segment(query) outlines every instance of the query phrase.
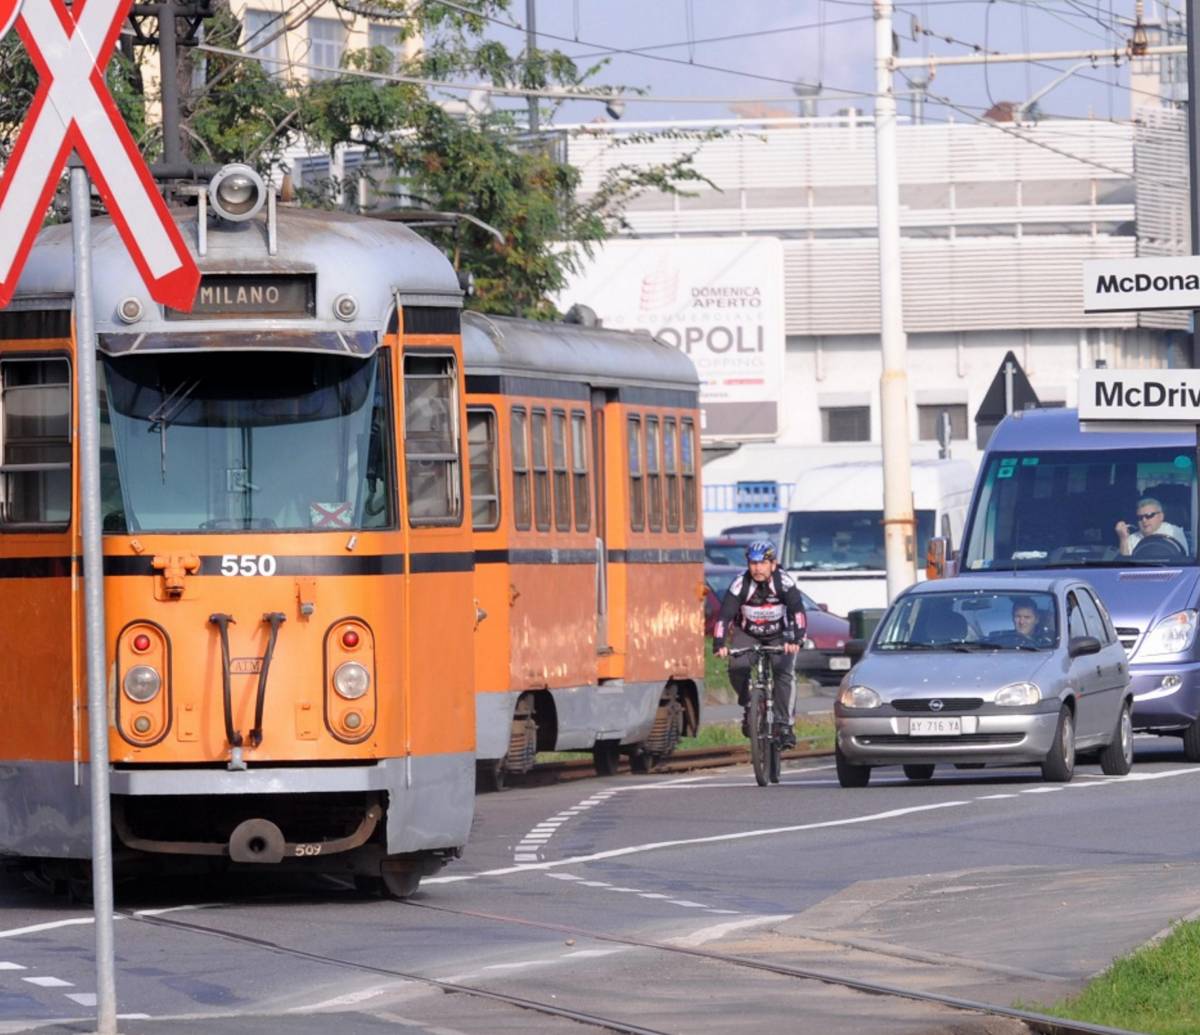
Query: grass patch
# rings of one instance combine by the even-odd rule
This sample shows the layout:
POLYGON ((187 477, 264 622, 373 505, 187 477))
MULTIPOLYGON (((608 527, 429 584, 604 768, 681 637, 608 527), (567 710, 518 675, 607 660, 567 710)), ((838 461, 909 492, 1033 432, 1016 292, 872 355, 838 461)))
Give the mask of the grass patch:
POLYGON ((705 638, 705 689, 706 703, 725 704, 736 702, 736 694, 729 681, 727 668, 728 664, 727 659, 716 658, 713 653, 711 639, 705 638))
MULTIPOLYGON (((734 746, 745 745, 749 741, 742 735, 739 723, 718 723, 702 727, 698 736, 680 739, 679 749, 701 747, 734 746)), ((831 716, 826 718, 801 717, 796 720, 795 728, 800 747, 809 747, 814 750, 831 750, 834 743, 834 724, 831 716)))
POLYGON ((1050 1006, 1034 1006, 1041 1012, 1055 1016, 1144 1032, 1148 1035, 1192 1035, 1200 1030, 1200 999, 1195 992, 1200 985, 1200 921, 1178 922, 1169 936, 1160 943, 1140 949, 1117 960, 1079 995, 1050 1006))

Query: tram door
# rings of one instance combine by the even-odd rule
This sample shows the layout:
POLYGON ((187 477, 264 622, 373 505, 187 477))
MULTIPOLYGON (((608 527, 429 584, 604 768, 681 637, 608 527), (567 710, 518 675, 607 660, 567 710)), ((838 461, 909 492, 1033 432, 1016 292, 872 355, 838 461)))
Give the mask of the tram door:
POLYGON ((593 475, 594 481, 593 491, 596 538, 596 611, 597 617, 596 640, 598 653, 611 653, 611 648, 608 633, 608 589, 605 466, 605 408, 608 401, 608 392, 593 389, 591 398, 592 410, 593 475))

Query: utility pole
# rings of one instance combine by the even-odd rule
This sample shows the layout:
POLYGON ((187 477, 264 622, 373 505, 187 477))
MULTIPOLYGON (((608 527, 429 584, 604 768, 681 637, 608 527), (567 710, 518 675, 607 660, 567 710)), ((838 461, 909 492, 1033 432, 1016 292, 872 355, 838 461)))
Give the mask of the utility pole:
POLYGON ((880 329, 883 370, 880 385, 884 501, 883 519, 887 590, 889 603, 915 580, 914 527, 910 463, 906 339, 903 323, 903 296, 896 131, 897 112, 892 80, 893 40, 891 0, 874 0, 876 87, 874 119, 875 132, 880 286, 880 329))
MULTIPOLYGON (((527 66, 533 62, 536 51, 536 0, 526 0, 526 56, 527 66)), ((530 135, 536 135, 540 130, 538 104, 538 97, 531 93, 527 98, 529 125, 530 135)), ((530 86, 536 85, 530 82, 530 86)))

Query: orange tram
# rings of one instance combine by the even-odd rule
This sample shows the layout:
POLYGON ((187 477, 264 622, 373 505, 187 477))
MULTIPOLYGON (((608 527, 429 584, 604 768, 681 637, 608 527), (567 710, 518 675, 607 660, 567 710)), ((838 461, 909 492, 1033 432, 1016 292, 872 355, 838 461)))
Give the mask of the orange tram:
MULTIPOLYGON (((472 821, 478 759, 492 783, 529 766, 540 748, 590 748, 606 772, 624 750, 644 769, 698 722, 702 673, 696 377, 688 359, 642 335, 463 315, 459 279, 441 252, 402 225, 361 217, 280 207, 249 168, 223 169, 195 207, 174 212, 203 275, 193 311, 176 313, 151 301, 113 225, 95 222, 93 252, 101 421, 101 481, 114 857, 123 870, 172 861, 194 867, 299 867, 346 875, 364 890, 403 898, 463 848, 472 821)), ((71 234, 67 225, 42 231, 11 304, 0 315, 0 676, 0 852, 64 885, 86 878, 91 849, 71 234)))
POLYGON ((646 771, 673 750, 680 736, 698 729, 704 673, 702 630, 703 556, 698 520, 698 380, 689 358, 647 335, 569 324, 551 324, 465 313, 463 327, 478 605, 485 614, 475 639, 477 756, 481 786, 500 787, 509 773, 529 770, 539 750, 592 750, 598 772, 615 773, 620 753, 628 754, 634 771, 646 771))

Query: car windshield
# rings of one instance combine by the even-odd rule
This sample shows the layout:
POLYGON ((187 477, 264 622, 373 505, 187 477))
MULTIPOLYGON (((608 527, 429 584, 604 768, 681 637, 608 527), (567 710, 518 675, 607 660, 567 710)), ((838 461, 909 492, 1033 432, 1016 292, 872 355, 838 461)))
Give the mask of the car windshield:
POLYGON ((315 353, 273 353, 237 352, 224 355, 162 354, 104 359, 101 404, 101 483, 105 532, 230 530, 303 531, 385 528, 394 524, 393 462, 389 446, 393 433, 385 352, 363 359, 315 353))
POLYGON ((746 563, 746 549, 754 540, 748 538, 734 541, 728 541, 717 539, 706 539, 704 545, 706 563, 718 565, 735 565, 744 567, 746 563))
POLYGON ((952 650, 957 651, 1047 650, 1057 645, 1059 638, 1058 610, 1052 593, 1040 592, 978 590, 911 594, 900 599, 886 615, 873 646, 878 651, 952 650))
MULTIPOLYGON (((881 570, 885 568, 884 553, 883 512, 878 510, 794 511, 788 515, 782 553, 782 565, 789 570, 881 570)), ((934 511, 919 510, 915 513, 917 537, 917 557, 923 557, 934 526, 934 511)))
POLYGON ((982 487, 967 539, 963 567, 967 570, 1175 565, 1196 563, 1196 449, 1183 447, 1159 447, 1092 452, 998 453, 988 456, 981 480, 982 487), (1127 537, 1123 546, 1117 523, 1122 524, 1127 537))

